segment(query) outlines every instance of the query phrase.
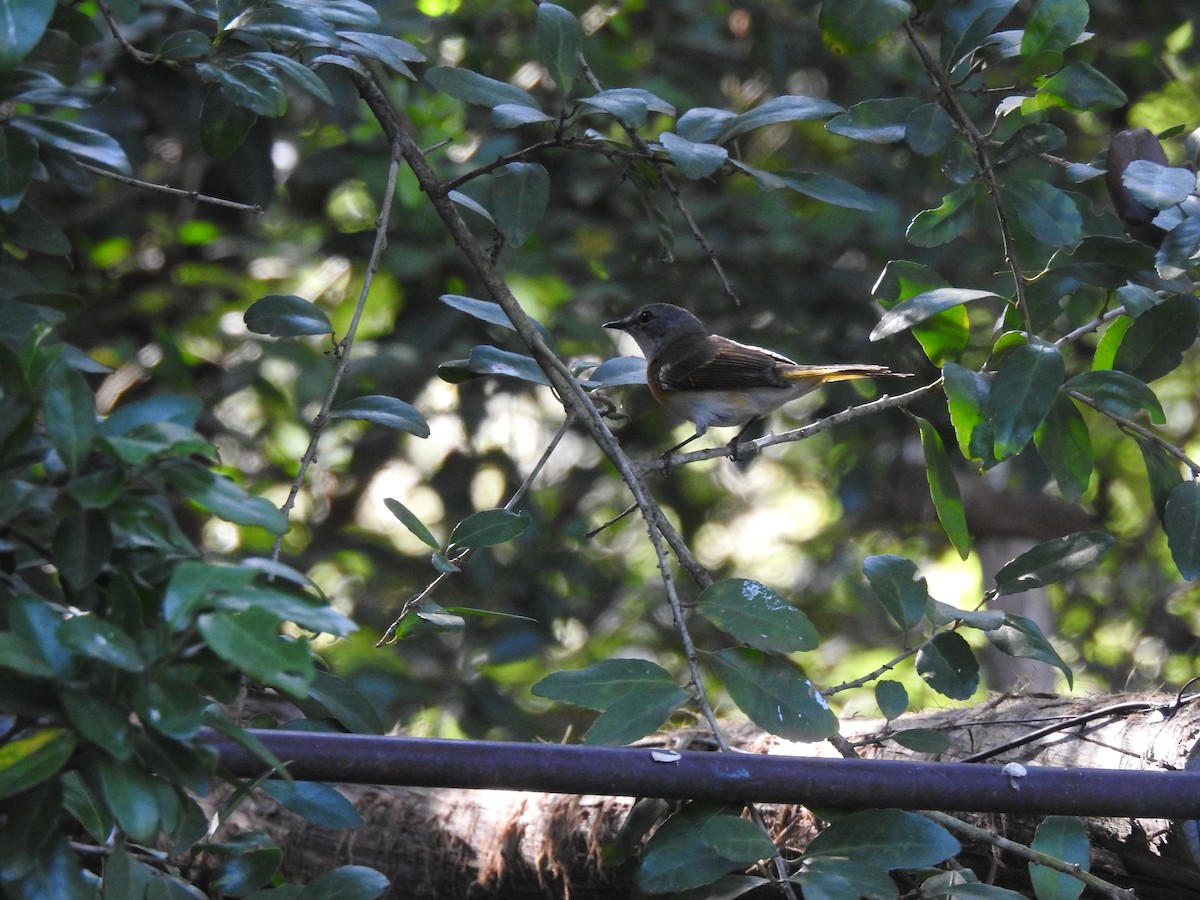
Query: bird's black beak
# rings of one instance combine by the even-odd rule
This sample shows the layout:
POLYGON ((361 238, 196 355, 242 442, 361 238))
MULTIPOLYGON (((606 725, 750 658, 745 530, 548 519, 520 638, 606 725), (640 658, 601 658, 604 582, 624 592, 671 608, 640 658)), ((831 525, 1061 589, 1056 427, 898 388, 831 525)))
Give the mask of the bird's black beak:
POLYGON ((604 323, 602 327, 607 328, 624 331, 627 330, 627 323, 622 319, 620 320, 615 320, 604 323))

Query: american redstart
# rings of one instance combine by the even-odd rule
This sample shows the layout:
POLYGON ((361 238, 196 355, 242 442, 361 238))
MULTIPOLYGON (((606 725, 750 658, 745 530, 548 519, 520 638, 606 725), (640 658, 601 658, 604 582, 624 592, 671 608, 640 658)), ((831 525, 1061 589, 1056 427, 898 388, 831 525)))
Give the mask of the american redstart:
POLYGON ((646 378, 653 396, 671 412, 696 424, 696 433, 663 453, 669 455, 707 432, 708 427, 745 426, 728 445, 735 459, 737 443, 757 419, 828 382, 898 374, 883 366, 864 364, 827 365, 801 365, 775 352, 710 333, 698 318, 680 307, 665 303, 655 303, 640 307, 622 319, 604 323, 604 327, 623 331, 635 339, 647 360, 646 378))

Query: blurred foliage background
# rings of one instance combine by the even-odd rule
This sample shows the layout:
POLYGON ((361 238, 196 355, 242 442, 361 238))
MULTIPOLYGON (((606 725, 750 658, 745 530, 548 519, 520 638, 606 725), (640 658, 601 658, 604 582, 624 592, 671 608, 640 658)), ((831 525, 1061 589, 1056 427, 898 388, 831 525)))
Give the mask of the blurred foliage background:
MULTIPOLYGON (((411 508, 441 537, 473 511, 502 504, 528 473, 561 422, 561 409, 545 389, 502 377, 447 384, 437 367, 481 344, 516 340, 438 302, 443 293, 483 295, 407 170, 403 171, 383 266, 373 287, 343 395, 386 393, 411 402, 431 424, 428 440, 349 420, 331 422, 283 543, 284 559, 311 575, 363 630, 322 650, 399 727, 416 734, 556 740, 588 720, 534 699, 527 688, 550 671, 621 655, 644 655, 683 671, 652 555, 636 516, 586 538, 628 503, 626 486, 581 433, 568 433, 524 503, 534 523, 516 542, 478 554, 434 596, 440 605, 484 608, 522 618, 471 618, 462 633, 417 635, 378 650, 373 644, 404 603, 434 577, 427 550, 383 506, 389 496, 411 508)), ((104 181, 35 186, 27 201, 66 232, 77 252, 68 260, 30 255, 43 280, 86 297, 87 313, 66 320, 64 337, 113 369, 100 393, 112 406, 165 388, 203 399, 202 429, 247 488, 282 503, 334 365, 329 339, 271 340, 248 333, 241 316, 262 294, 299 294, 323 307, 341 336, 364 274, 388 163, 386 142, 345 80, 324 72, 334 105, 297 95, 282 118, 257 120, 247 141, 225 160, 207 156, 196 137, 204 86, 164 64, 143 65, 99 33, 83 56, 59 61, 119 90, 83 119, 119 138, 139 178, 264 206, 261 217, 104 181)), ((909 334, 873 344, 866 339, 879 314, 871 288, 890 258, 931 264, 953 284, 1002 290, 1002 253, 994 224, 980 215, 962 240, 933 249, 909 246, 904 231, 917 211, 937 206, 951 185, 939 164, 904 145, 851 142, 810 121, 769 126, 746 136, 741 158, 764 170, 832 173, 874 195, 874 212, 824 204, 791 191, 760 192, 746 177, 683 183, 683 199, 724 266, 741 304, 727 297, 711 263, 647 171, 592 153, 548 152, 535 158, 550 171, 553 195, 545 217, 523 246, 502 251, 503 271, 527 310, 550 329, 567 358, 594 362, 614 354, 613 337, 599 324, 655 299, 685 304, 719 332, 774 348, 801 362, 873 362, 936 378, 909 334)), ((895 654, 904 642, 867 593, 862 558, 896 552, 918 561, 937 599, 969 607, 979 602, 985 575, 976 554, 961 563, 934 520, 914 426, 897 410, 794 444, 775 446, 744 467, 722 460, 684 467, 653 488, 715 576, 755 577, 789 597, 813 619, 825 640, 805 661, 808 676, 824 686, 861 675, 895 654)), ((1078 505, 1060 501, 1031 453, 981 478, 964 465, 959 472, 974 537, 1037 541, 1093 526, 1120 538, 1101 566, 1050 590, 1056 648, 1078 669, 1077 689, 1103 691, 1177 686, 1193 676, 1200 594, 1178 576, 1146 495, 1145 470, 1132 442, 1096 428, 1096 473, 1078 505)), ((848 106, 867 97, 931 95, 924 71, 899 32, 868 54, 837 56, 822 44, 815 2, 677 0, 564 4, 585 23, 588 59, 602 85, 645 87, 684 110, 703 105, 741 112, 772 96, 800 92, 848 106)), ((1200 121, 1195 11, 1186 5, 1092 1, 1089 43, 1078 50, 1124 90, 1131 102, 1108 116, 1051 112, 1069 136, 1064 158, 1093 161, 1121 127, 1179 130, 1165 144, 1174 163, 1186 158, 1182 136, 1200 121)), ((554 90, 537 56, 534 5, 526 0, 381 0, 382 32, 406 38, 437 65, 460 65, 549 97, 554 90)), ((444 176, 466 171, 538 139, 541 126, 496 132, 485 113, 397 76, 386 83, 444 176)), ((652 456, 686 433, 637 387, 614 396, 623 414, 617 435, 635 457, 652 456)), ((1181 446, 1197 446, 1196 360, 1154 385, 1169 415, 1163 434, 1181 446)), ((190 528, 214 558, 270 552, 270 535, 194 514, 190 528)), ((134 45, 152 47, 185 15, 169 4, 144 9, 121 29, 134 45)), ((827 413, 864 398, 857 388, 839 384, 791 407, 781 421, 827 413)), ((1076 186, 1091 231, 1119 235, 1099 179, 1076 186)), ((932 398, 914 410, 939 425, 953 447, 943 402, 932 398)), ((985 316, 974 329, 978 366, 992 341, 985 316)), ((936 702, 909 668, 895 674, 924 702, 936 702)), ((869 692, 848 708, 876 715, 869 692)))

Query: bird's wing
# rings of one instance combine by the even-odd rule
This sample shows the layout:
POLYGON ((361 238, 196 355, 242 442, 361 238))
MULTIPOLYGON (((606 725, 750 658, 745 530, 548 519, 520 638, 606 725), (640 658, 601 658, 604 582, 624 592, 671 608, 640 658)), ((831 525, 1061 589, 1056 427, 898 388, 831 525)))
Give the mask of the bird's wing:
POLYGON ((797 365, 789 359, 765 349, 742 344, 728 339, 710 336, 705 340, 698 340, 683 348, 674 348, 666 354, 675 358, 659 367, 658 376, 665 390, 733 390, 766 387, 789 387, 788 381, 780 377, 779 371, 797 365))

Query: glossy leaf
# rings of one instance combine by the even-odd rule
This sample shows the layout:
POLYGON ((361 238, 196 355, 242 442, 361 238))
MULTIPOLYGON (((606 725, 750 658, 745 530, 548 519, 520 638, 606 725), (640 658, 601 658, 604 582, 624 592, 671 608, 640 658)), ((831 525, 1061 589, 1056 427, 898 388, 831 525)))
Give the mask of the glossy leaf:
POLYGON ((1163 523, 1172 557, 1181 575, 1188 580, 1195 580, 1200 574, 1200 484, 1190 479, 1180 483, 1171 490, 1164 510, 1163 523))
POLYGON ((1021 44, 1021 56, 1032 57, 1045 52, 1062 53, 1079 38, 1088 22, 1089 10, 1087 0, 1040 0, 1034 7, 1026 24, 1021 44))
POLYGON ((536 100, 527 92, 513 85, 490 78, 466 69, 450 67, 433 67, 424 74, 424 80, 438 90, 466 103, 491 108, 504 104, 515 104, 540 109, 536 100))
POLYGON ((646 362, 644 357, 616 357, 605 361, 591 371, 587 382, 598 387, 611 387, 629 385, 646 385, 646 362))
POLYGON ((275 337, 292 337, 309 335, 330 334, 334 331, 325 313, 313 303, 298 296, 274 294, 265 296, 254 302, 247 310, 244 316, 245 324, 250 331, 275 337))
POLYGON ((908 117, 919 104, 918 100, 906 98, 882 98, 862 101, 850 107, 848 111, 830 120, 825 127, 831 132, 853 140, 882 144, 898 142, 905 139, 908 117))
POLYGON ((1133 159, 1121 173, 1121 182, 1137 201, 1152 209, 1163 210, 1183 202, 1197 189, 1197 174, 1188 168, 1168 166, 1148 159, 1133 159))
POLYGON ((499 508, 478 511, 456 525, 450 534, 449 545, 452 552, 467 549, 477 549, 505 543, 514 539, 523 533, 530 525, 530 515, 526 512, 517 512, 499 508))
MULTIPOLYGON (((475 213, 494 225, 496 220, 487 209, 482 205, 462 192, 452 190, 447 193, 447 197, 456 204, 475 213)), ((445 296, 457 296, 455 295, 443 295, 441 299, 445 302, 445 296)), ((481 303, 490 301, 475 301, 481 303)))
POLYGON ((1074 391, 1089 397, 1103 408, 1123 417, 1132 417, 1143 409, 1149 412, 1151 422, 1158 424, 1165 422, 1165 414, 1154 392, 1143 382, 1126 373, 1113 370, 1102 370, 1082 373, 1068 380, 1063 386, 1063 390, 1069 392, 1074 391))
POLYGON ((665 669, 647 660, 635 659, 615 659, 600 662, 583 669, 557 671, 540 680, 531 690, 537 696, 591 709, 605 710, 625 697, 647 690, 659 692, 667 687, 678 688, 678 684, 665 669))
POLYGON ((208 646, 221 658, 259 681, 277 688, 290 697, 304 698, 313 675, 313 662, 307 642, 292 639, 277 634, 278 618, 260 609, 253 608, 237 613, 218 612, 206 613, 198 617, 197 625, 208 646))
POLYGON ((907 631, 921 621, 924 616, 929 597, 927 582, 912 561, 896 555, 876 555, 864 560, 863 571, 875 595, 888 613, 902 630, 907 631))
POLYGON ((920 868, 935 865, 957 854, 961 849, 959 842, 943 827, 916 813, 891 809, 861 811, 839 817, 809 843, 805 856, 813 859, 838 858, 860 861, 883 870, 920 868))
POLYGON ((931 754, 944 752, 949 748, 950 742, 947 736, 941 732, 930 729, 920 728, 898 730, 890 735, 891 740, 904 747, 915 752, 931 754))
POLYGON ((119 824, 131 840, 141 843, 149 843, 155 838, 160 823, 158 798, 153 779, 137 765, 104 758, 98 760, 98 777, 101 793, 119 824))
POLYGON ((136 642, 126 633, 110 622, 93 615, 75 615, 64 620, 58 631, 58 637, 64 645, 79 655, 101 662, 126 672, 141 672, 146 664, 136 642))
MULTIPOLYGON (((937 312, 912 327, 912 333, 931 362, 940 367, 948 361, 957 357, 967 346, 970 335, 970 321, 965 305, 955 305, 937 312)), ((892 260, 887 265, 872 289, 873 296, 885 310, 891 310, 901 302, 931 290, 948 287, 944 279, 928 266, 905 260, 892 260)))
POLYGON ((541 165, 530 163, 510 163, 497 173, 493 180, 493 214, 497 225, 513 246, 519 247, 542 219, 549 201, 550 183, 548 173, 541 165))
POLYGON ((1109 550, 1116 540, 1104 532, 1078 532, 1040 544, 1010 561, 997 572, 995 579, 997 593, 1002 595, 1019 593, 1057 582, 1079 571, 1089 567, 1109 550))
POLYGON ((875 686, 874 693, 876 702, 885 719, 890 720, 897 718, 907 710, 909 702, 908 692, 900 682, 889 680, 879 680, 875 686))
POLYGON ((941 437, 931 423, 917 416, 926 471, 931 496, 937 516, 946 534, 962 559, 966 559, 970 552, 970 535, 968 531, 966 517, 956 478, 941 437))
POLYGON ((1085 283, 1114 290, 1123 286, 1132 278, 1144 280, 1146 271, 1154 268, 1154 250, 1145 244, 1106 236, 1093 236, 1085 238, 1075 249, 1058 251, 1050 260, 1049 267, 1052 273, 1061 278, 1075 278, 1085 283))
POLYGON ((328 672, 319 669, 314 672, 314 677, 307 696, 300 706, 310 718, 322 718, 330 715, 353 734, 383 734, 385 729, 376 709, 353 684, 328 672))
POLYGON ((1088 487, 1093 469, 1093 449, 1086 422, 1072 401, 1061 394, 1054 401, 1044 421, 1035 433, 1034 438, 1039 455, 1053 476, 1063 499, 1070 503, 1076 503, 1088 487))
POLYGON ((54 0, 0 0, 0 17, 3 21, 3 26, 0 30, 0 73, 14 69, 38 43, 51 19, 56 7, 54 0))
POLYGON ((1004 621, 1004 615, 1001 611, 987 610, 967 610, 932 599, 926 613, 932 624, 937 627, 954 622, 960 622, 969 627, 985 631, 994 630, 1002 625, 1004 621))
POLYGON ((832 857, 807 860, 803 869, 794 879, 802 886, 805 900, 859 900, 864 897, 874 900, 894 900, 899 897, 899 891, 886 869, 877 867, 864 860, 832 857))
POLYGON ((998 649, 1007 655, 1019 658, 1028 658, 1044 662, 1057 668, 1064 674, 1069 687, 1073 687, 1073 674, 1069 667, 1049 642, 1035 621, 1026 617, 1013 614, 1005 614, 1004 623, 1000 628, 984 632, 988 640, 998 649))
POLYGON ((80 591, 94 581, 108 562, 113 550, 113 534, 111 522, 107 513, 94 509, 80 511, 62 518, 54 537, 53 547, 60 578, 72 588, 80 591))
POLYGON ((340 45, 334 29, 319 16, 293 6, 252 6, 232 20, 226 27, 226 31, 237 31, 244 35, 252 35, 263 39, 310 46, 335 48, 340 45))
POLYGON ((336 829, 359 828, 364 822, 351 802, 329 785, 308 781, 292 781, 266 780, 261 783, 261 788, 279 803, 313 823, 325 828, 336 829))
POLYGON ((972 301, 998 296, 987 291, 953 288, 937 288, 905 299, 885 313, 870 334, 870 340, 876 341, 908 329, 947 309, 972 301))
POLYGON ((716 582, 704 590, 696 602, 695 610, 719 628, 746 644, 764 650, 784 653, 814 650, 819 643, 818 633, 807 616, 766 585, 747 579, 731 578, 716 582))
POLYGON ((171 33, 163 42, 158 52, 163 58, 176 61, 191 61, 205 58, 212 53, 213 47, 211 38, 202 32, 195 30, 186 30, 171 33))
POLYGON ((1112 369, 1117 352, 1126 332, 1133 323, 1133 319, 1125 315, 1121 315, 1111 321, 1108 325, 1096 346, 1092 362, 1092 369, 1097 370, 1112 369))
POLYGON ((724 874, 736 868, 743 868, 756 860, 728 859, 720 847, 713 847, 703 836, 703 829, 711 822, 732 815, 725 807, 692 802, 674 814, 658 828, 647 843, 639 861, 636 879, 639 890, 649 894, 662 894, 689 890, 710 884, 724 874))
POLYGON ((223 96, 236 106, 242 107, 258 115, 274 118, 282 116, 287 108, 287 95, 282 83, 270 66, 252 64, 252 60, 242 57, 232 61, 218 57, 214 63, 203 62, 196 65, 196 71, 204 81, 215 84, 223 96))
POLYGON ((1036 240, 1055 248, 1077 245, 1083 235, 1083 218, 1073 199, 1065 192, 1044 181, 1030 179, 1008 183, 1003 190, 1003 194, 1010 202, 1022 224, 1036 240))
POLYGON ((79 467, 90 450, 96 427, 96 418, 93 394, 79 372, 63 363, 57 363, 48 374, 43 403, 43 411, 46 430, 52 444, 65 465, 73 471, 79 467))
POLYGON ((906 0, 843 0, 843 2, 822 3, 819 19, 822 40, 831 51, 837 54, 857 53, 868 49, 902 24, 913 11, 906 0))
POLYGON ((537 9, 538 44, 540 58, 564 96, 570 93, 574 78, 579 69, 579 55, 582 51, 583 33, 580 23, 570 11, 553 3, 540 3, 537 9))
MULTIPOLYGON (((1086 830, 1079 819, 1066 816, 1048 816, 1038 827, 1031 848, 1074 866, 1086 873, 1090 868, 1090 846, 1086 830)), ((1037 900, 1078 900, 1084 889, 1084 883, 1070 874, 1062 872, 1031 862, 1029 866, 1029 874, 1037 900)))
POLYGON ((632 692, 616 700, 595 720, 584 735, 583 743, 595 746, 620 746, 632 743, 655 731, 681 706, 691 698, 691 693, 677 685, 654 682, 642 684, 636 692, 632 692))
POLYGON ((279 848, 271 846, 240 853, 226 862, 218 869, 213 886, 220 894, 234 896, 243 896, 259 888, 263 888, 273 880, 282 860, 282 852, 279 848))
POLYGON ((60 727, 39 727, 30 732, 6 740, 0 747, 0 800, 8 798, 27 790, 53 777, 68 761, 76 747, 76 738, 71 730, 60 727))
MULTIPOLYGON (((456 294, 444 294, 439 297, 440 301, 450 307, 487 323, 515 331, 515 328, 499 303, 456 294)), ((553 339, 548 330, 538 320, 532 320, 535 328, 538 330, 547 346, 553 346, 553 339)))
POLYGON ((1050 410, 1065 374, 1065 361, 1055 345, 1036 340, 1011 352, 1000 364, 990 390, 996 458, 1003 459, 1021 452, 1028 443, 1050 410))
POLYGON ((281 534, 289 530, 287 519, 278 507, 265 498, 253 496, 225 476, 189 462, 169 469, 169 481, 190 500, 217 516, 235 524, 261 527, 275 534, 281 534))
POLYGON ((663 132, 659 139, 668 155, 682 174, 689 179, 695 180, 708 177, 721 168, 728 158, 728 151, 717 144, 692 142, 671 132, 663 132))
POLYGON ((238 593, 250 586, 257 574, 249 568, 186 560, 180 562, 173 568, 162 603, 163 619, 171 629, 177 631, 190 627, 197 612, 212 607, 218 596, 227 593, 238 593))
POLYGON ((944 148, 954 133, 953 121, 945 110, 938 103, 926 103, 913 110, 906 120, 905 141, 915 152, 924 156, 931 156, 944 148))
POLYGON ((791 666, 773 656, 751 649, 726 649, 712 655, 713 668, 738 706, 753 722, 766 731, 789 740, 811 742, 822 740, 837 732, 838 722, 827 702, 814 685, 791 666))
POLYGON ((37 143, 33 138, 19 131, 0 125, 0 212, 11 214, 20 206, 26 190, 33 179, 38 156, 37 143))
POLYGON ((383 895, 390 885, 389 879, 382 873, 374 869, 357 865, 345 865, 322 873, 314 878, 305 885, 303 891, 303 900, 374 900, 383 895))
POLYGON ((945 196, 941 205, 936 208, 924 210, 915 216, 906 230, 906 237, 911 245, 923 247, 933 247, 949 242, 962 234, 973 220, 977 188, 973 183, 956 189, 945 196))
POLYGON ((1070 63, 1040 84, 1037 91, 1034 106, 1038 108, 1060 106, 1076 112, 1097 112, 1117 108, 1126 104, 1128 99, 1123 91, 1106 76, 1089 64, 1077 61, 1070 63))
POLYGON ((715 139, 715 143, 725 143, 749 131, 770 125, 794 121, 803 121, 823 118, 843 112, 843 108, 828 100, 801 95, 784 95, 772 98, 745 112, 724 120, 715 139))
POLYGON ((404 40, 388 35, 371 32, 347 31, 339 31, 338 35, 342 42, 343 49, 356 55, 376 59, 392 70, 412 80, 417 78, 406 63, 412 62, 425 62, 425 56, 416 47, 404 40))
POLYGON ((1147 472, 1150 496, 1156 513, 1160 520, 1164 519, 1166 505, 1172 490, 1183 481, 1183 477, 1180 472, 1180 462, 1157 444, 1143 438, 1136 438, 1147 472))
POLYGON ((367 395, 341 404, 330 413, 330 418, 343 418, 363 420, 413 434, 426 439, 430 433, 428 423, 410 404, 393 397, 381 395, 367 395))
POLYGON ((131 167, 124 151, 116 140, 107 133, 73 122, 36 115, 18 117, 10 121, 9 127, 20 130, 37 141, 43 151, 53 149, 86 162, 124 174, 131 174, 131 167))
POLYGON ((578 102, 592 112, 610 114, 628 127, 637 128, 647 124, 649 113, 655 112, 670 116, 675 115, 675 109, 671 104, 647 90, 636 88, 613 88, 588 97, 579 98, 578 102))
POLYGON ((684 112, 676 121, 676 133, 682 138, 696 142, 711 142, 720 136, 726 124, 737 117, 735 113, 725 110, 706 107, 697 107, 684 112))
POLYGON ((944 69, 949 70, 965 57, 975 52, 1008 14, 1016 4, 1016 0, 969 0, 948 8, 943 25, 940 60, 944 69))
POLYGON ((1170 268, 1186 269, 1200 250, 1200 215, 1188 215, 1183 221, 1171 229, 1163 240, 1155 259, 1157 267, 1168 277, 1170 268))
POLYGON ((869 211, 877 210, 880 204, 876 198, 854 185, 834 176, 822 173, 790 172, 778 175, 785 186, 802 194, 827 203, 845 208, 869 211))
POLYGON ((1127 373, 1144 382, 1151 382, 1178 368, 1185 352, 1191 348, 1200 332, 1200 309, 1194 296, 1183 294, 1172 294, 1137 317, 1126 331, 1113 360, 1113 368, 1127 373))
POLYGON ((1046 123, 1034 123, 1023 126, 1005 140, 995 153, 992 165, 999 166, 1020 159, 1031 157, 1039 154, 1055 152, 1066 144, 1066 135, 1060 128, 1046 123))
MULTIPOLYGON (((955 700, 966 700, 971 698, 979 688, 979 666, 972 650, 963 637, 955 632, 940 632, 921 646, 916 658, 916 670, 920 677, 935 691, 955 700)), ((996 632, 988 632, 989 637, 996 632)))
POLYGON ((440 549, 440 544, 420 519, 406 507, 398 501, 391 498, 385 498, 384 503, 388 510, 415 536, 434 550, 440 549))
POLYGON ((501 375, 511 377, 541 385, 550 385, 547 377, 535 360, 531 357, 487 345, 474 347, 467 362, 467 370, 478 375, 501 375))

